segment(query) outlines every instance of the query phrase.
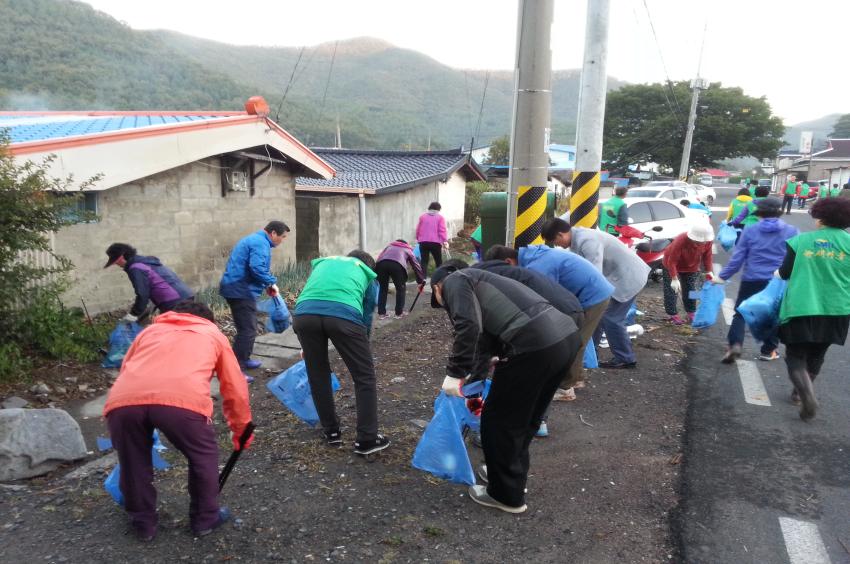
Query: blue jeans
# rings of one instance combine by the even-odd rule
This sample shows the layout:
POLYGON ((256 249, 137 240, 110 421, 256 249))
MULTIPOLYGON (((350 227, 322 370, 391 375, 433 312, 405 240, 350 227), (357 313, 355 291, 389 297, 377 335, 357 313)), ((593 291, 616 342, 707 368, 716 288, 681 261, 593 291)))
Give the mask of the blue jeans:
MULTIPOLYGON (((741 281, 735 304, 735 313, 728 334, 727 339, 730 346, 737 344, 742 345, 744 340, 746 324, 743 317, 737 310, 738 306, 746 299, 762 291, 768 284, 771 280, 766 280, 741 281)), ((769 354, 778 348, 779 341, 777 333, 775 332, 761 344, 761 354, 769 354)))
POLYGON ((612 298, 594 334, 594 343, 599 344, 603 330, 608 340, 610 349, 614 356, 613 361, 628 363, 636 362, 636 358, 628 335, 626 319, 629 311, 636 298, 635 297, 624 302, 620 302, 612 298))

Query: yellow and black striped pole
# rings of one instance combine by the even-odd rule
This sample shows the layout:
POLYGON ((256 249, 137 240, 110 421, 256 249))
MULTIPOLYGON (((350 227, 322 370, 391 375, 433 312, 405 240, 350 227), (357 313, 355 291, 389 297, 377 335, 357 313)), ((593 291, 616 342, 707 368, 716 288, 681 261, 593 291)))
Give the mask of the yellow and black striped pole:
POLYGON ((547 197, 547 187, 519 186, 518 190, 515 247, 542 244, 543 240, 541 234, 545 216, 547 197))
POLYGON ((574 226, 590 228, 596 227, 598 223, 598 206, 600 179, 600 171, 575 171, 573 178, 570 200, 570 223, 574 226))

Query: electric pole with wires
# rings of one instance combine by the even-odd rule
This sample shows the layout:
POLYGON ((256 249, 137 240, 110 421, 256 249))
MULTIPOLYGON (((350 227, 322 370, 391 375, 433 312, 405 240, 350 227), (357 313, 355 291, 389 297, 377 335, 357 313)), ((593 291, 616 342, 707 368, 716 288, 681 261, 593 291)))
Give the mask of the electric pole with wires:
POLYGON ((551 51, 550 42, 554 0, 519 0, 516 64, 514 74, 515 88, 510 147, 509 188, 506 233, 506 246, 519 247, 542 242, 541 232, 545 214, 549 161, 548 149, 550 138, 551 93, 551 51))

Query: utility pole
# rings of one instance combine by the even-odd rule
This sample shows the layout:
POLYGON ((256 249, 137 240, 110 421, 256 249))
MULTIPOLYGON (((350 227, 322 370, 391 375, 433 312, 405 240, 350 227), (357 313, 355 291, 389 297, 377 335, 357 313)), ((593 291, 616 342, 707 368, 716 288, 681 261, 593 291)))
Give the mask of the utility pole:
POLYGON ((695 127, 695 123, 700 89, 705 89, 705 81, 698 77, 691 82, 692 94, 691 106, 686 135, 679 172, 679 180, 687 181, 689 169, 689 163, 695 127))
POLYGON ((588 0, 584 52, 579 99, 579 110, 577 124, 576 151, 576 163, 571 191, 570 210, 570 222, 576 226, 592 228, 598 224, 598 206, 605 106, 607 90, 607 51, 609 20, 609 0, 588 0))
POLYGON ((692 94, 691 105, 685 141, 683 148, 682 159, 680 164, 679 175, 680 180, 687 181, 689 170, 689 164, 695 126, 696 114, 698 106, 699 93, 700 89, 706 88, 704 80, 700 78, 701 64, 707 32, 707 24, 705 24, 698 63, 696 78, 691 82, 692 94))
POLYGON ((527 245, 542 242, 541 232, 545 211, 549 161, 548 149, 550 138, 551 90, 551 49, 550 45, 554 0, 519 0, 516 61, 514 74, 515 90, 511 132, 508 207, 505 244, 510 247, 527 245))

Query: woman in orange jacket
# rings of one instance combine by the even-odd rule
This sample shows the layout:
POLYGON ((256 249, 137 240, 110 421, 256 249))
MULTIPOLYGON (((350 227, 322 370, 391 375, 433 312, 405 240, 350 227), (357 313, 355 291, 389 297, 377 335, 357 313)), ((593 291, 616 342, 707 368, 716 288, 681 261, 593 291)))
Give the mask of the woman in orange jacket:
MULTIPOLYGON (((124 358, 119 376, 110 390, 103 411, 121 468, 120 486, 132 527, 140 541, 151 541, 157 531, 156 491, 154 487, 151 454, 153 428, 158 428, 178 450, 187 457, 189 464, 190 521, 194 535, 205 536, 230 518, 229 510, 218 505, 218 451, 215 431, 212 423, 213 405, 210 395, 210 381, 215 373, 219 379, 223 412, 234 437, 234 448, 239 449, 238 440, 251 419, 247 384, 228 341, 215 324, 213 314, 206 305, 194 302, 181 302, 171 311, 157 317, 154 323, 137 336, 124 358)), ((250 446, 252 435, 243 447, 250 446)))

